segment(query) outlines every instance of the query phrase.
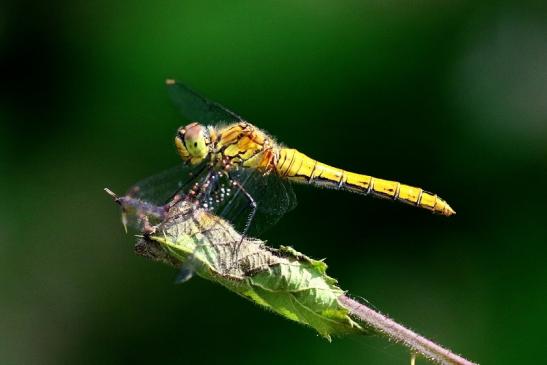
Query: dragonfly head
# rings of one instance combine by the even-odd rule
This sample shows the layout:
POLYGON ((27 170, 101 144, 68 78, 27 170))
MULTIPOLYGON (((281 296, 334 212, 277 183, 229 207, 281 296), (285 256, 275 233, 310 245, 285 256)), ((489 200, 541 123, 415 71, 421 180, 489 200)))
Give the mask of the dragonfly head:
POLYGON ((200 124, 195 122, 194 122, 184 127, 179 128, 175 141, 176 146, 180 156, 184 161, 188 161, 193 164, 197 164, 204 160, 208 155, 211 142, 208 129, 200 124))

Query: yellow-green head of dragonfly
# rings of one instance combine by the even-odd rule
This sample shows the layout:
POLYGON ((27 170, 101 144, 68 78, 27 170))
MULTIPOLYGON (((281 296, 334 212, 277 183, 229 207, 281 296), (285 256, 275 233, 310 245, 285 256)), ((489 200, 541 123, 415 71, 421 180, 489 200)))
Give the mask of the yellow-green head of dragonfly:
POLYGON ((178 152, 180 156, 184 161, 188 161, 192 164, 197 164, 204 160, 208 156, 210 142, 209 133, 206 127, 205 127, 195 122, 183 127, 179 128, 175 141, 178 152))

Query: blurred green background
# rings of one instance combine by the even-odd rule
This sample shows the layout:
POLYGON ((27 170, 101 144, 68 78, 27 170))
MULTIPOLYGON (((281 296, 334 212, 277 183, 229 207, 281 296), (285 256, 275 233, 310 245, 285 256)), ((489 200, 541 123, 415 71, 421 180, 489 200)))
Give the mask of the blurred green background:
POLYGON ((444 197, 459 214, 449 219, 403 205, 331 191, 296 186, 300 205, 264 236, 274 245, 289 244, 313 257, 327 259, 330 274, 340 280, 341 286, 402 323, 477 362, 498 364, 537 363, 545 357, 547 254, 546 186, 547 180, 547 7, 520 1, 490 2, 454 1, 305 1, 181 1, 147 2, 111 1, 3 2, 0 6, 0 53, 3 72, 0 105, 0 197, 0 364, 238 363, 407 364, 407 350, 376 336, 342 338, 328 344, 311 330, 275 316, 213 284, 197 278, 181 286, 173 285, 175 271, 132 254, 133 237, 124 235, 117 208, 101 189, 107 186, 120 194, 135 181, 178 163, 172 137, 182 121, 166 95, 164 78, 178 77, 207 96, 233 109, 284 143, 326 163, 423 187, 444 197))

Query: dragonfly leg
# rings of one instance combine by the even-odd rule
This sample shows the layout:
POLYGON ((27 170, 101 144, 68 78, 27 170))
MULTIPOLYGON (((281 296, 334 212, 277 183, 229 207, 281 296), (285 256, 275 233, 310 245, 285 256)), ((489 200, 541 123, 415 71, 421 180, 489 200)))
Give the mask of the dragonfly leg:
POLYGON ((139 213, 139 216, 138 214, 139 219, 142 223, 142 230, 145 236, 146 235, 151 235, 155 233, 156 231, 156 226, 151 225, 149 220, 149 216, 143 213, 139 213))
MULTIPOLYGON (((201 198, 209 192, 212 188, 210 185, 211 171, 208 171, 204 179, 202 184, 196 183, 184 197, 179 194, 174 195, 171 203, 168 203, 171 207, 177 205, 183 198, 188 202, 194 200, 198 203, 201 198)), ((175 280, 176 285, 186 282, 192 278, 196 269, 196 251, 202 248, 202 244, 197 244, 192 253, 182 265, 175 280)), ((203 168, 200 173, 204 171, 203 168)))
POLYGON ((181 200, 182 197, 180 193, 188 188, 188 184, 195 179, 195 178, 200 176, 205 170, 207 166, 203 166, 201 169, 183 184, 177 188, 174 192, 167 200, 166 205, 170 205, 171 206, 177 203, 177 202, 181 200))

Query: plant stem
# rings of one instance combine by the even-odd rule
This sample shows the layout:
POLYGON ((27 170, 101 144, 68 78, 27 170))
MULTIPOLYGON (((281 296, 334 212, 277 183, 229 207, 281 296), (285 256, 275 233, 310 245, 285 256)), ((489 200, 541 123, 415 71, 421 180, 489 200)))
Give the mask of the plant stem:
POLYGON ((393 341, 402 343, 413 351, 439 364, 464 365, 476 365, 476 363, 471 362, 459 356, 426 338, 397 323, 393 320, 382 314, 373 310, 362 304, 344 295, 339 297, 339 302, 345 307, 356 317, 370 327, 384 334, 393 341))

